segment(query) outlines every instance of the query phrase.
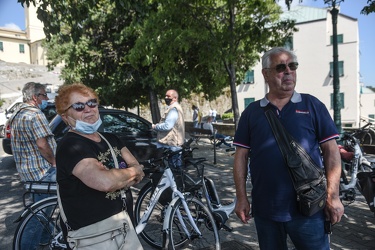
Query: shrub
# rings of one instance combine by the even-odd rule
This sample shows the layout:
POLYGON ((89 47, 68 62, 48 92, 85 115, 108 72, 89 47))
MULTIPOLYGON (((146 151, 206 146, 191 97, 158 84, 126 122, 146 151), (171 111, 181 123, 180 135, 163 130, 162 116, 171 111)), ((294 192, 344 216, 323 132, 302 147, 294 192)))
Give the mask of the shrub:
POLYGON ((232 113, 223 113, 225 114, 221 114, 223 115, 221 116, 223 120, 226 119, 233 119, 234 118, 234 114, 232 113))

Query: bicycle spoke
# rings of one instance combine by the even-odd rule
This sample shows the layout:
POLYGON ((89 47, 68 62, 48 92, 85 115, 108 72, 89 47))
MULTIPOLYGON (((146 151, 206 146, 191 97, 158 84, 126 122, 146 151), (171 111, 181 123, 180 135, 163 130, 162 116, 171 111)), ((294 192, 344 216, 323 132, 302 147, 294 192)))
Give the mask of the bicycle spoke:
MULTIPOLYGON (((140 235, 146 243, 153 247, 157 248, 161 248, 162 244, 162 230, 164 218, 164 206, 158 202, 153 210, 148 221, 146 226, 140 235)), ((135 220, 137 224, 146 209, 146 208, 150 201, 153 190, 151 183, 149 183, 139 192, 134 211, 135 220)))
POLYGON ((181 201, 177 202, 171 214, 169 229, 170 245, 172 249, 182 248, 183 249, 220 249, 219 235, 213 216, 202 202, 194 197, 187 199, 187 203, 195 224, 200 231, 200 235, 195 231, 187 216, 187 211, 184 210, 181 201), (185 234, 184 228, 189 232, 189 236, 185 234), (180 219, 178 215, 180 212, 180 219))
POLYGON ((46 249, 66 249, 66 246, 63 242, 60 225, 60 215, 56 197, 53 197, 42 200, 35 205, 29 208, 28 212, 20 222, 16 230, 13 242, 13 250, 26 250, 35 248, 39 250, 46 249))

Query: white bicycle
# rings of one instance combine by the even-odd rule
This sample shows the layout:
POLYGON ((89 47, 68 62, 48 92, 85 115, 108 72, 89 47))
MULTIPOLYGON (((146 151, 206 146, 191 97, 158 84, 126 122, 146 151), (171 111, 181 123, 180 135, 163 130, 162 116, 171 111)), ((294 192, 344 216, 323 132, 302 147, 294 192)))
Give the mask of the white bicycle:
POLYGON ((201 249, 205 248, 214 249, 221 249, 219 235, 215 220, 210 211, 202 202, 201 200, 189 193, 182 193, 178 188, 175 180, 175 176, 178 183, 181 176, 169 167, 168 160, 176 154, 181 154, 182 150, 165 154, 162 158, 148 161, 149 163, 160 162, 158 171, 163 174, 155 187, 148 204, 143 210, 143 215, 140 217, 136 215, 136 232, 142 236, 148 244, 156 248, 174 249, 178 248, 189 249, 201 249), (169 202, 163 202, 167 193, 172 196, 167 198, 169 202), (171 192, 162 192, 171 187, 171 192), (161 231, 160 228, 160 223, 164 224, 161 231))
MULTIPOLYGON (((167 158, 181 152, 174 152, 159 159, 164 163, 157 166, 164 166, 162 176, 145 210, 136 227, 137 234, 140 234, 146 228, 148 236, 152 232, 159 242, 158 248, 174 249, 182 247, 185 249, 198 249, 208 247, 211 249, 220 249, 220 243, 218 231, 213 217, 208 208, 198 199, 186 193, 184 194, 178 190, 172 171, 169 167, 167 158), (163 207, 163 211, 156 209, 156 205, 160 203, 159 199, 162 193, 169 187, 172 189, 169 206, 163 207), (155 213, 157 214, 158 222, 154 224, 155 213), (161 230, 160 221, 163 221, 163 230, 161 230), (157 230, 152 230, 156 226, 157 230)), ((14 236, 13 249, 18 250, 24 250, 23 244, 24 234, 28 229, 30 225, 35 225, 35 234, 39 237, 32 239, 37 242, 37 249, 66 249, 67 247, 63 239, 59 221, 60 221, 60 216, 56 193, 56 183, 46 182, 31 182, 25 184, 26 191, 23 199, 25 200, 29 193, 36 194, 51 194, 53 196, 29 205, 24 201, 26 209, 15 222, 19 223, 14 236), (40 235, 42 231, 46 233, 45 241, 40 241, 40 235)))

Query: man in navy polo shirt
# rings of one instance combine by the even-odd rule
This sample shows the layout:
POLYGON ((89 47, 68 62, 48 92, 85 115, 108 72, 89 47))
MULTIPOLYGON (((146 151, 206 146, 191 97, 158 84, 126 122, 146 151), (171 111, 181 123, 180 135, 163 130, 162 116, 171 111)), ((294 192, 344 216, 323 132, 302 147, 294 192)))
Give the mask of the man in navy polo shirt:
POLYGON ((297 58, 294 53, 284 48, 277 47, 270 50, 262 56, 262 73, 266 83, 269 87, 269 91, 263 99, 252 103, 242 113, 233 143, 236 147, 237 145, 233 172, 236 189, 237 201, 235 212, 244 224, 253 216, 256 226, 259 244, 261 249, 288 249, 286 241, 288 234, 296 249, 330 249, 328 237, 324 229, 324 221, 327 220, 334 224, 340 221, 345 210, 339 198, 339 188, 341 169, 341 162, 336 140, 338 133, 334 123, 325 105, 313 96, 306 94, 300 94, 295 91, 296 82, 297 58), (297 210, 296 193, 285 162, 263 110, 268 104, 286 129, 310 155, 317 165, 324 167, 327 180, 327 203, 325 209, 309 217, 301 215, 297 210), (248 156, 251 160, 250 166, 252 186, 252 203, 251 208, 246 191, 246 176, 248 156), (324 164, 322 162, 321 153, 322 152, 324 164))

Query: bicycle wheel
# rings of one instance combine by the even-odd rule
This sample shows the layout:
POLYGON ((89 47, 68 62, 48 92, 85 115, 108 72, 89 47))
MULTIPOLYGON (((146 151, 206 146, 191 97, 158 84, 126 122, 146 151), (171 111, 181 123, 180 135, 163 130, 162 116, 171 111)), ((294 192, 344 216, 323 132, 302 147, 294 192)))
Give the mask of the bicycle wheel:
POLYGON ((372 136, 370 132, 366 132, 361 138, 360 142, 361 144, 372 145, 372 136))
POLYGON ((13 249, 16 250, 39 249, 66 249, 67 247, 63 240, 60 225, 60 216, 57 197, 49 197, 38 202, 27 208, 27 211, 19 223, 14 235, 13 244, 13 249))
MULTIPOLYGON (((159 201, 154 208, 152 212, 145 228, 139 235, 144 239, 146 243, 155 248, 160 249, 162 248, 162 232, 164 217, 164 213, 165 209, 163 205, 159 201)), ((150 201, 154 189, 151 181, 143 186, 138 195, 134 210, 134 215, 136 223, 138 224, 148 205, 150 201)))
POLYGON ((169 224, 169 233, 168 237, 169 241, 169 248, 173 249, 177 249, 181 248, 186 249, 221 249, 218 230, 214 218, 206 206, 200 200, 192 196, 186 198, 187 205, 197 227, 199 228, 201 235, 198 235, 195 231, 187 216, 187 212, 184 208, 181 200, 179 200, 174 204, 170 215, 169 224), (192 235, 188 239, 183 227, 192 235), (183 221, 184 225, 182 225, 180 219, 183 221))

